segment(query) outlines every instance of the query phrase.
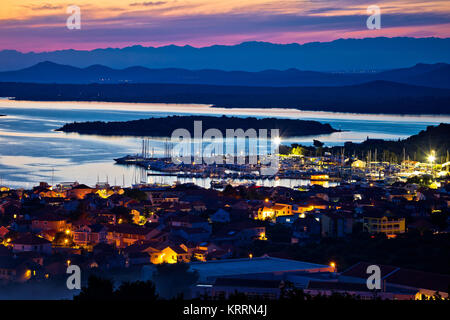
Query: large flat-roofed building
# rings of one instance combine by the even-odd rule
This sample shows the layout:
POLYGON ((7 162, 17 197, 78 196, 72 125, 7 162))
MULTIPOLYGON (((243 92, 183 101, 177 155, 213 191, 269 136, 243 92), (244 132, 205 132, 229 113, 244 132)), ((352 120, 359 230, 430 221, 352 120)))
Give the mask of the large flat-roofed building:
POLYGON ((293 260, 283 259, 266 256, 264 257, 254 258, 234 259, 218 260, 203 262, 196 262, 190 263, 190 269, 198 272, 199 276, 199 282, 213 282, 218 278, 247 275, 251 275, 255 276, 260 275, 276 275, 280 276, 284 274, 303 272, 309 273, 326 272, 333 272, 334 268, 330 266, 293 260))
MULTIPOLYGON (((378 264, 381 274, 380 274, 383 286, 387 287, 396 288, 397 292, 403 290, 411 290, 415 293, 412 299, 432 299, 436 294, 444 298, 449 298, 450 280, 450 276, 445 274, 439 274, 408 269, 395 266, 378 264)), ((339 280, 343 282, 365 284, 367 279, 367 268, 374 263, 363 262, 359 262, 346 270, 339 275, 339 280)))
POLYGON ((228 298, 234 293, 239 292, 244 294, 249 297, 262 297, 272 299, 276 299, 279 297, 284 281, 289 281, 295 283, 299 281, 298 276, 301 275, 309 280, 308 276, 327 275, 334 273, 334 267, 306 262, 264 256, 259 258, 233 259, 219 260, 203 262, 194 262, 190 264, 190 269, 197 271, 199 278, 197 284, 192 287, 191 293, 192 297, 208 296, 218 298, 228 298))

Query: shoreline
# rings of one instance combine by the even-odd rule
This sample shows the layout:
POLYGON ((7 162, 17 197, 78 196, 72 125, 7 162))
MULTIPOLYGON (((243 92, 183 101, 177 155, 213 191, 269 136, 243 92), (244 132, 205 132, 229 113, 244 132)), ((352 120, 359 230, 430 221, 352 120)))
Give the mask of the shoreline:
MULTIPOLYGON (((347 112, 320 110, 310 110, 302 108, 274 107, 269 108, 255 107, 256 108, 218 106, 213 104, 195 103, 181 103, 147 102, 125 102, 115 101, 93 100, 55 100, 3 99, 0 96, 0 104, 5 102, 38 104, 42 103, 55 104, 76 104, 67 108, 60 106, 44 107, 38 106, 31 106, 26 109, 57 109, 66 110, 70 109, 79 110, 93 110, 87 107, 96 104, 116 106, 137 106, 137 109, 129 108, 123 109, 123 111, 132 111, 141 112, 156 111, 142 108, 140 107, 153 107, 161 105, 168 106, 173 106, 189 108, 197 107, 205 110, 202 111, 218 111, 222 109, 229 111, 252 112, 262 111, 267 112, 273 117, 282 117, 275 114, 283 111, 287 113, 296 112, 310 116, 318 115, 322 117, 327 115, 334 116, 340 116, 344 119, 351 117, 356 117, 355 120, 365 120, 363 116, 379 118, 375 120, 384 120, 383 117, 395 117, 397 121, 407 118, 420 118, 416 121, 425 120, 421 118, 433 118, 448 117, 450 123, 450 113, 431 114, 429 113, 404 114, 396 113, 375 113, 353 112, 347 112), (86 108, 81 106, 86 105, 86 108)), ((95 108, 94 110, 117 111, 117 108, 95 108)), ((208 115, 223 115, 219 113, 212 113, 208 115)), ((257 116, 252 114, 245 114, 242 116, 257 116)), ((20 106, 14 105, 13 108, 20 108, 20 106)), ((193 112, 186 112, 187 115, 193 112)), ((0 105, 0 109, 4 107, 0 105)), ((409 121, 413 119, 406 119, 409 121)))

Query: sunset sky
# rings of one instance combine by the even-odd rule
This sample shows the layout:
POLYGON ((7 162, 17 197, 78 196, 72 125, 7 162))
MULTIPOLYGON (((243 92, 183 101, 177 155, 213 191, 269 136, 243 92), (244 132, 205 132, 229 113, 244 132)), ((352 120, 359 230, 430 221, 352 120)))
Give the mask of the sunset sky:
POLYGON ((430 1, 408 0, 379 2, 359 0, 283 0, 279 1, 267 0, 230 0, 224 1, 204 0, 73 0, 69 2, 62 0, 0 0, 0 49, 13 49, 25 52, 32 51, 36 52, 63 49, 89 49, 111 47, 122 47, 139 44, 144 46, 181 45, 189 45, 197 47, 218 44, 235 44, 247 41, 266 41, 278 43, 302 43, 314 41, 328 41, 340 38, 355 38, 385 36, 436 37, 450 37, 450 1, 430 1), (68 30, 65 25, 69 15, 65 12, 69 5, 76 5, 81 8, 82 20, 81 30, 68 30), (379 5, 382 14, 380 30, 367 30, 366 25, 367 14, 366 10, 369 5, 379 5))

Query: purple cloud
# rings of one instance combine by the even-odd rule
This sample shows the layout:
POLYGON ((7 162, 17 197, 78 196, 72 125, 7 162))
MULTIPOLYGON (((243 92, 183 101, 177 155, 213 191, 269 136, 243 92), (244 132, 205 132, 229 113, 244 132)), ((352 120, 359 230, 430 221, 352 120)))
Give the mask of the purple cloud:
MULTIPOLYGON (((367 15, 363 12, 353 15, 335 15, 331 16, 311 15, 252 13, 239 13, 175 16, 149 15, 149 12, 132 12, 126 11, 118 15, 97 20, 89 18, 89 14, 83 16, 82 29, 74 31, 68 30, 65 26, 67 16, 63 14, 37 17, 27 20, 4 20, 0 22, 0 48, 18 49, 30 46, 34 43, 39 43, 40 48, 60 46, 66 48, 72 44, 77 47, 81 44, 87 44, 82 48, 91 48, 100 46, 121 47, 132 44, 146 44, 159 45, 173 43, 179 44, 204 45, 224 42, 229 43, 255 40, 276 42, 280 39, 292 42, 301 42, 304 38, 311 42, 311 37, 316 37, 316 41, 335 39, 343 36, 347 33, 367 31, 366 26, 367 15)), ((435 26, 440 29, 449 24, 450 18, 448 13, 410 13, 382 14, 382 29, 394 28, 417 27, 417 33, 424 26, 435 26)), ((329 7, 322 10, 333 10, 337 7, 329 7)), ((445 30, 450 36, 450 30, 445 30)), ((408 33, 414 32, 408 29, 408 33)), ((159 2, 150 2, 154 4, 159 2)))

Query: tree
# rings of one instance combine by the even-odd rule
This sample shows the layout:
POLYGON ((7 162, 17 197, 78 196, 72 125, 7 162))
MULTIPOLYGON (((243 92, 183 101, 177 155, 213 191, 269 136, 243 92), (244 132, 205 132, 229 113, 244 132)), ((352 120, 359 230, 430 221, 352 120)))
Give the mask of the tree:
POLYGON ((293 147, 291 151, 291 154, 294 155, 300 156, 305 154, 305 149, 303 147, 299 146, 295 147, 293 147))
POLYGON ((58 246, 71 246, 73 245, 73 241, 72 236, 68 235, 63 232, 57 232, 53 240, 53 245, 58 246))
POLYGON ((126 282, 122 283, 118 289, 114 290, 114 285, 112 280, 91 275, 88 280, 88 284, 86 287, 82 287, 80 294, 74 297, 74 301, 101 300, 134 300, 132 301, 138 300, 155 301, 159 298, 156 292, 155 285, 150 281, 145 281, 126 282))
POLYGON ((279 154, 284 155, 288 155, 291 151, 292 148, 288 146, 284 145, 280 145, 278 149, 279 153, 279 154))
POLYGON ((236 196, 236 191, 233 186, 232 186, 228 184, 225 188, 224 187, 223 194, 226 196, 236 196))
POLYGON ((430 216, 431 223, 437 226, 438 226, 439 229, 443 230, 447 228, 448 227, 448 223, 447 223, 449 216, 449 211, 447 210, 442 211, 432 212, 430 216))
POLYGON ((139 201, 143 201, 148 200, 148 196, 147 195, 144 191, 137 189, 125 189, 124 195, 131 198, 139 201))
POLYGON ((73 222, 81 218, 79 217, 85 216, 88 210, 87 207, 88 206, 86 201, 80 201, 78 204, 78 205, 75 210, 70 213, 70 218, 73 222))
POLYGON ((142 213, 145 218, 149 218, 153 216, 154 215, 154 211, 148 207, 144 207, 143 213, 142 213))
POLYGON ((177 263, 175 264, 161 264, 157 265, 155 273, 153 275, 153 280, 156 286, 158 292, 160 296, 167 299, 171 299, 181 295, 186 296, 189 291, 189 287, 194 284, 195 284, 198 279, 198 273, 195 271, 189 271, 189 265, 182 263, 177 263))
POLYGON ((421 186, 427 187, 428 186, 433 182, 433 178, 432 176, 427 174, 422 174, 424 175, 418 175, 410 177, 407 179, 407 183, 412 183, 417 184, 421 186))
POLYGON ((122 283, 120 287, 114 292, 114 298, 120 300, 137 300, 156 301, 158 298, 155 287, 154 283, 150 281, 137 281, 135 282, 126 282, 122 283))
POLYGON ((269 240, 273 242, 281 242, 290 243, 291 239, 291 229, 288 227, 281 224, 267 224, 266 227, 266 235, 269 240))
POLYGON ((311 296, 307 294, 305 294, 303 290, 295 287, 292 282, 286 281, 282 287, 281 288, 280 296, 280 300, 291 300, 300 301, 311 300, 311 296))
POLYGON ((86 287, 82 287, 80 294, 74 297, 74 301, 98 300, 109 300, 113 299, 113 293, 114 293, 112 280, 102 278, 92 275, 88 279, 88 284, 86 287))
POLYGON ((322 148, 324 145, 324 143, 318 140, 313 139, 315 140, 313 140, 313 145, 318 148, 322 148))
POLYGON ((133 223, 133 215, 131 214, 131 210, 128 209, 128 208, 121 206, 116 206, 110 211, 113 213, 117 215, 119 219, 122 219, 124 223, 133 223))

